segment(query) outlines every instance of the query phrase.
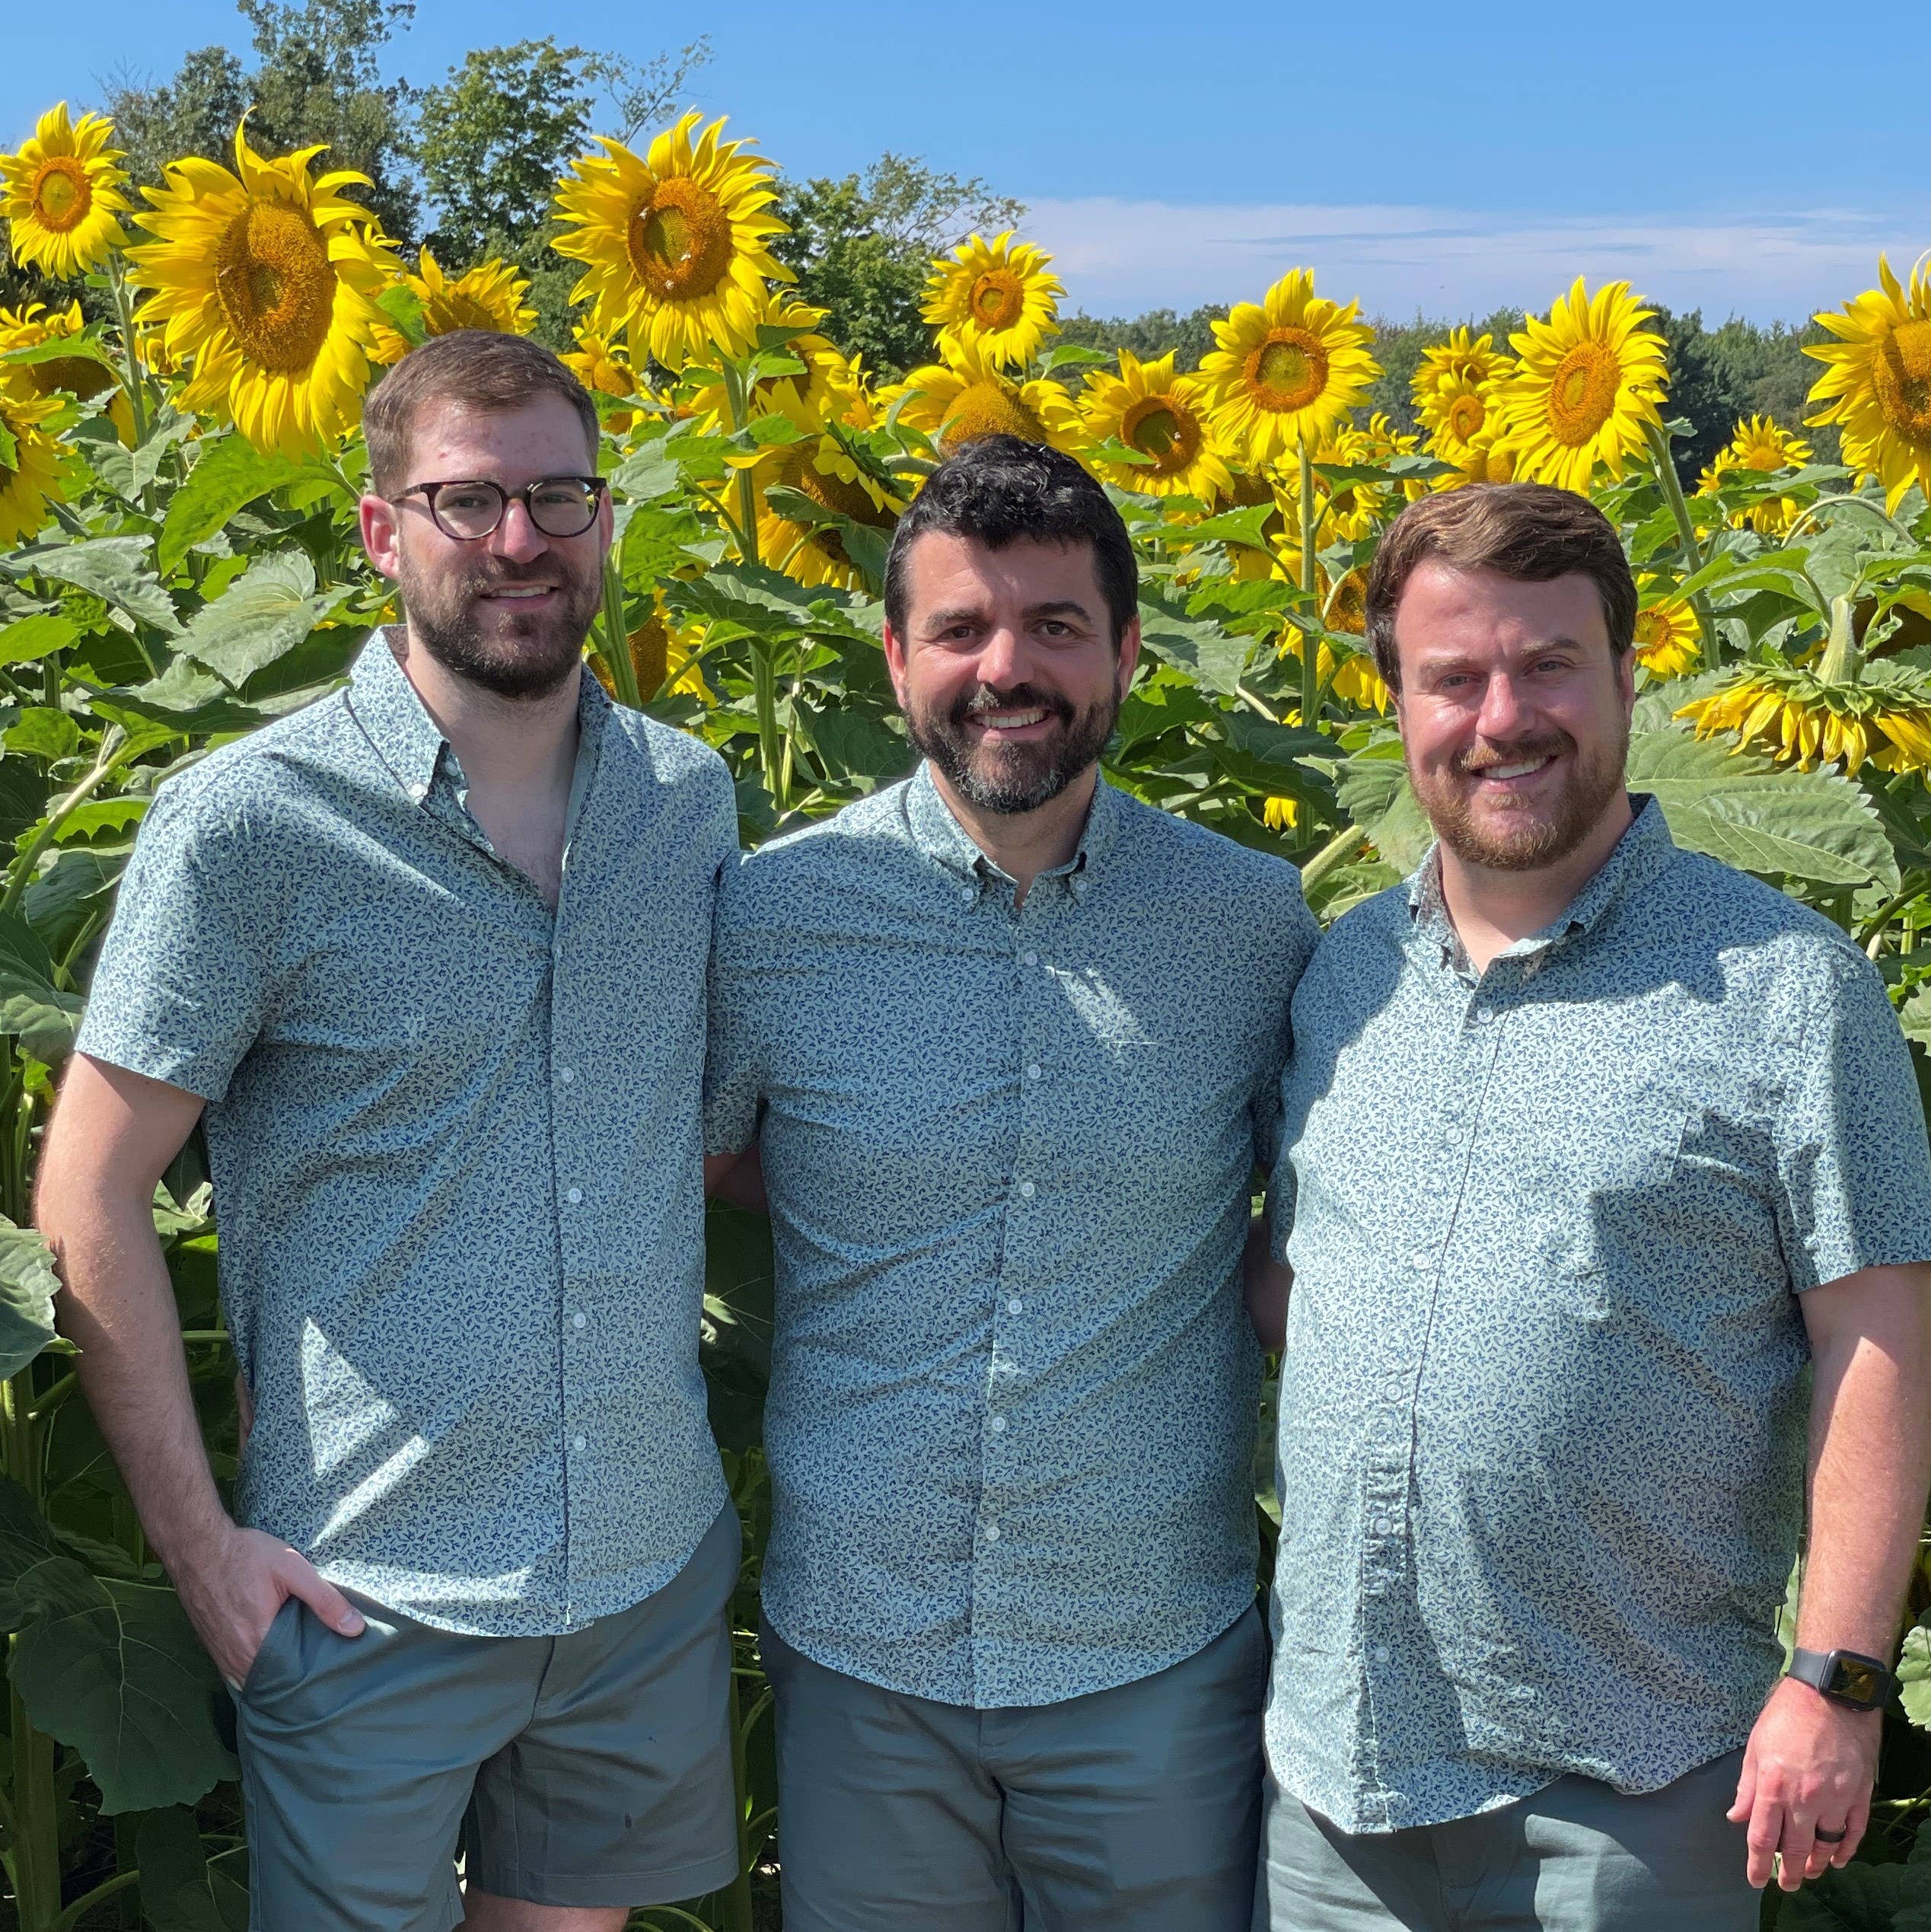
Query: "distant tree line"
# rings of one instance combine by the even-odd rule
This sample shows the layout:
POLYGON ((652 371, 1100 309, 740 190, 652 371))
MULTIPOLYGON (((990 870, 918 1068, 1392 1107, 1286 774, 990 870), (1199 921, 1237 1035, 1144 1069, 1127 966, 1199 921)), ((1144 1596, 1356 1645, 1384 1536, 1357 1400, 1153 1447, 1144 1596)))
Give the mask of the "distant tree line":
MULTIPOLYGON (((634 142, 670 119, 711 53, 708 37, 642 59, 537 38, 472 51, 438 84, 419 87, 382 73, 381 53, 414 17, 413 0, 236 0, 250 32, 253 62, 221 44, 189 51, 167 81, 122 75, 99 104, 113 118, 135 182, 158 186, 167 161, 190 155, 231 161, 233 131, 246 113, 252 143, 266 154, 325 142, 324 166, 354 169, 370 178, 364 197, 406 255, 425 241, 451 269, 498 254, 530 276, 540 335, 559 347, 569 341, 569 294, 580 271, 550 250, 552 185, 597 131, 634 142)), ((894 378, 931 353, 919 304, 929 260, 977 231, 992 234, 1021 223, 1024 206, 980 180, 935 171, 920 159, 887 152, 862 172, 837 177, 779 178, 776 212, 792 229, 773 250, 795 272, 799 298, 829 311, 825 332, 881 378, 894 378)), ((1658 316, 1671 347, 1671 413, 1688 419, 1694 433, 1677 448, 1684 475, 1692 477, 1729 436, 1738 416, 1763 412, 1794 428, 1820 365, 1801 353, 1817 328, 1730 320, 1707 329, 1700 311, 1658 316)), ((1152 357, 1176 349, 1179 368, 1190 369, 1215 346, 1212 324, 1226 309, 1207 305, 1184 314, 1162 308, 1133 318, 1066 317, 1065 340, 1152 357)), ((1407 323, 1377 320, 1381 378, 1367 405, 1413 429, 1409 382, 1424 347, 1445 335, 1453 320, 1418 317, 1407 323)), ((91 292, 37 281, 0 258, 0 301, 96 299, 91 292)), ((1474 324, 1502 341, 1522 324, 1520 311, 1501 310, 1474 324)), ((1836 433, 1808 431, 1820 460, 1835 460, 1836 433)))

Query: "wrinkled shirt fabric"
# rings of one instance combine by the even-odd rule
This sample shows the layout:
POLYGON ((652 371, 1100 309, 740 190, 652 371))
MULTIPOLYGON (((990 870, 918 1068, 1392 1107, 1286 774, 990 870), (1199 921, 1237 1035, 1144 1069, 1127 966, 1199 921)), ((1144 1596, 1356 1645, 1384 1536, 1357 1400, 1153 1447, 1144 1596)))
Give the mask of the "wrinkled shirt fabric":
POLYGON ((1280 1395, 1276 1656, 1266 1726, 1270 1766, 1279 1784, 1347 1832, 1383 1832, 1473 1816, 1578 1773, 1633 1793, 1655 1790, 1744 1742, 1781 1663, 1774 1628, 1798 1542, 1805 1450, 1808 1352, 1799 1296, 1865 1267, 1931 1258, 1931 1165, 1907 1047, 1876 971, 1837 927, 1764 884, 1674 844, 1655 802, 1639 799, 1634 824, 1562 917, 1474 972, 1447 919, 1432 851, 1412 880, 1348 913, 1325 938, 1297 993, 1273 1204, 1294 1277, 1280 1395))
POLYGON ((764 1614, 784 1640, 820 1664, 904 1694, 981 1709, 1047 1704, 1145 1677, 1203 1648, 1254 1599, 1254 1459, 1259 1364, 1239 1280, 1254 1170, 1270 1159, 1291 993, 1316 936, 1292 867, 1099 785, 1075 857, 1036 880, 1023 901, 954 818, 924 767, 912 777, 749 856, 722 891, 714 968, 707 1140, 715 1153, 760 1143, 776 1246, 776 1333, 765 1427, 774 1510, 763 1574, 764 1614))
POLYGON ((467 810, 460 766, 378 633, 345 689, 212 754, 161 786, 142 827, 95 977, 78 1050, 201 1095, 219 1219, 221 1296, 256 1414, 237 1487, 241 1519, 288 1540, 331 1579, 429 1625, 479 1635, 556 1634, 629 1606, 671 1580, 726 1500, 698 1361, 703 1245, 700 1117, 706 971, 718 878, 737 850, 734 793, 722 760, 696 741, 613 705, 585 676, 558 910, 496 853, 467 810))

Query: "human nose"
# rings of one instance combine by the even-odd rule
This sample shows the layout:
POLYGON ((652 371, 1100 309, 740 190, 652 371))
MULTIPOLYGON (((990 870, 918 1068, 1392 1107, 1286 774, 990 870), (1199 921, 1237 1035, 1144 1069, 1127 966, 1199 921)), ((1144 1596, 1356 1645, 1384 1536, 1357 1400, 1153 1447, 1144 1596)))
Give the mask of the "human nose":
POLYGON ((1024 681, 1023 650, 1020 636, 1014 627, 1003 624, 996 626, 988 636, 978 657, 979 681, 996 688, 1006 688, 1024 681))
POLYGON ((505 502, 502 518, 487 541, 491 553, 511 561, 531 562, 547 548, 547 540, 534 524, 527 505, 520 496, 509 496, 505 502))
POLYGON ((1521 702, 1512 676, 1506 670, 1496 670, 1487 681, 1477 722, 1478 735, 1491 741, 1503 741, 1520 734, 1527 720, 1527 707, 1521 702))

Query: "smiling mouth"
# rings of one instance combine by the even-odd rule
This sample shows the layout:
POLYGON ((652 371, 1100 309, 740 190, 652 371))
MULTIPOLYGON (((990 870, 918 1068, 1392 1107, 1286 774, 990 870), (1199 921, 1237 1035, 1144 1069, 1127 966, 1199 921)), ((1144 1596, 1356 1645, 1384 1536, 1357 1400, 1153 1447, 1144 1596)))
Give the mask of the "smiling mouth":
POLYGON ((479 596, 485 600, 496 601, 527 601, 549 595, 556 587, 546 585, 502 586, 480 592, 479 596))
POLYGON ((968 714, 968 722, 989 732, 999 733, 1025 730, 1044 721, 1050 715, 1044 707, 1037 706, 1017 709, 983 711, 968 714))
POLYGON ((1528 777, 1542 771, 1554 763, 1556 754, 1550 752, 1534 758, 1472 769, 1467 774, 1482 783, 1507 783, 1528 777))

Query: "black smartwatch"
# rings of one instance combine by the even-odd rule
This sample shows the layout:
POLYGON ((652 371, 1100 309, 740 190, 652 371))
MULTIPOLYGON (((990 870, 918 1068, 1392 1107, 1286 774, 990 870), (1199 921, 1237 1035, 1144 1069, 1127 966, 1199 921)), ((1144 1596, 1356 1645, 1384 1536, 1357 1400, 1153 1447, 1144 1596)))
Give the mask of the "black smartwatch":
POLYGON ((1787 1675, 1813 1688, 1825 1698, 1851 1709, 1864 1711, 1880 1708, 1887 1701, 1898 1681, 1886 1663, 1866 1655, 1841 1649, 1821 1652, 1795 1648, 1787 1675))

